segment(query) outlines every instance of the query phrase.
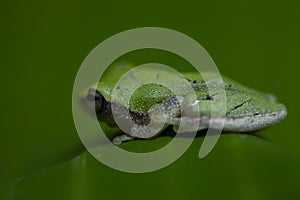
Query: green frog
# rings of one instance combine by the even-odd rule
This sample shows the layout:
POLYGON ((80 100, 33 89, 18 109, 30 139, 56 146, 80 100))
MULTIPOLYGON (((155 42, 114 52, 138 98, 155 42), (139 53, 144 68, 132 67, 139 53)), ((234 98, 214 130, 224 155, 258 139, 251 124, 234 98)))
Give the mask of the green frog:
MULTIPOLYGON (((87 96, 88 102, 95 106, 98 119, 105 122, 111 126, 118 126, 115 120, 129 120, 133 121, 134 126, 125 134, 114 138, 113 143, 117 145, 135 138, 144 138, 148 139, 158 136, 167 126, 173 126, 174 132, 180 133, 178 127, 183 120, 187 124, 192 124, 199 123, 198 131, 207 129, 211 120, 211 101, 218 101, 220 94, 217 84, 215 88, 213 87, 208 90, 207 83, 217 81, 212 77, 205 80, 196 72, 182 72, 180 78, 187 82, 193 90, 193 94, 196 95, 196 99, 191 98, 190 91, 181 91, 179 95, 174 95, 174 92, 160 84, 150 83, 146 84, 134 91, 127 106, 123 101, 122 94, 116 97, 117 100, 112 100, 113 89, 126 91, 127 87, 131 87, 137 75, 132 72, 127 78, 132 80, 125 84, 115 87, 115 83, 120 76, 116 74, 116 70, 108 70, 103 78, 93 87, 89 89, 87 96), (150 125, 148 130, 146 127, 153 121, 163 122, 163 126, 156 130, 154 135, 150 125), (181 109, 183 105, 186 109, 185 112, 194 112, 195 105, 200 113, 197 118, 187 113, 183 116, 181 109), (112 111, 112 106, 114 109, 114 115, 112 111)), ((287 109, 283 104, 279 103, 276 97, 272 94, 261 92, 243 85, 223 76, 223 84, 226 95, 226 110, 223 131, 238 132, 251 132, 269 127, 282 121, 287 116, 287 109)), ((166 77, 160 77, 168 81, 176 87, 178 80, 166 77)), ((125 66, 118 68, 117 73, 122 74, 130 69, 125 66)), ((156 71, 156 78, 159 79, 161 73, 156 69, 152 69, 156 71)))

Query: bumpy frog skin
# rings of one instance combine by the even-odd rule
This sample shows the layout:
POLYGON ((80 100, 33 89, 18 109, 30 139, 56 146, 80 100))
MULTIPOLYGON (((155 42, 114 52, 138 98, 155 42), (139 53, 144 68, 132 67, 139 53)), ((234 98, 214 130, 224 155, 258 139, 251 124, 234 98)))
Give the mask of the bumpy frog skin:
MULTIPOLYGON (((124 135, 116 137, 113 141, 116 145, 125 141, 133 139, 134 137, 141 138, 152 138, 153 136, 149 136, 147 129, 139 128, 149 124, 151 120, 150 114, 155 111, 158 122, 160 115, 168 118, 167 123, 164 128, 172 124, 175 132, 176 131, 181 119, 188 123, 200 123, 198 130, 207 129, 211 118, 211 101, 218 98, 219 94, 212 89, 209 93, 205 82, 197 73, 187 72, 189 73, 182 73, 182 78, 187 80, 195 91, 197 98, 196 102, 199 106, 200 118, 187 117, 181 118, 181 106, 185 99, 186 104, 189 94, 184 94, 175 97, 170 90, 158 84, 147 84, 135 91, 131 97, 129 108, 118 102, 111 102, 111 97, 114 86, 114 80, 108 79, 111 77, 119 78, 114 74, 108 75, 114 71, 108 71, 105 78, 101 79, 97 86, 89 90, 87 97, 89 102, 95 102, 97 115, 99 120, 107 122, 110 126, 116 126, 111 109, 112 104, 117 107, 115 115, 120 120, 127 118, 125 110, 129 110, 131 120, 136 124, 132 129, 130 135, 124 135)), ((273 95, 260 92, 242 85, 223 76, 226 95, 226 103, 227 108, 225 121, 223 131, 238 132, 250 132, 265 128, 278 123, 286 117, 287 111, 284 105, 277 102, 277 98, 273 95)), ((157 135, 164 130, 163 129, 157 132, 157 135)), ((214 81, 215 80, 209 79, 205 81, 214 81)), ((215 122, 220 119, 214 118, 215 122)), ((131 78, 135 78, 134 73, 131 78)), ((118 70, 121 74, 122 69, 118 70)))

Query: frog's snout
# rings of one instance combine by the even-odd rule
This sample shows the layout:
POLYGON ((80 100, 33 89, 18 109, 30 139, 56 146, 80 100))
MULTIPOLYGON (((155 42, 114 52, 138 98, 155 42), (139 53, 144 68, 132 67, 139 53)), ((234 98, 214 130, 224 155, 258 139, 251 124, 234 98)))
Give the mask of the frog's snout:
POLYGON ((104 105, 105 101, 103 97, 97 90, 93 89, 89 89, 87 96, 87 100, 91 105, 95 105, 95 108, 93 108, 97 111, 95 112, 101 112, 102 109, 104 105))

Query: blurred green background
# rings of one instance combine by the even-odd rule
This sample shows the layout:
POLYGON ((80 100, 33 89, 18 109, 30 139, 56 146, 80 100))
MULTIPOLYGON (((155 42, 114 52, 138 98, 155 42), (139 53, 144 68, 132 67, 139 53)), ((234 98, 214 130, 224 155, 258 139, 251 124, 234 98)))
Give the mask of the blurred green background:
MULTIPOLYGON (((262 0, 242 1, 234 0, 222 1, 218 0, 206 1, 77 1, 22 1, 2 1, 0 6, 1 36, 1 95, 0 192, 0 199, 134 199, 138 197, 145 199, 271 199, 300 199, 300 154, 298 125, 299 113, 299 87, 297 82, 299 74, 300 18, 300 2, 295 0, 280 1, 262 0), (128 174, 111 169, 101 164, 86 152, 78 136, 73 123, 71 101, 73 81, 82 62, 89 52, 98 44, 110 36, 125 30, 145 26, 154 26, 174 29, 190 36, 199 42, 209 53, 223 74, 253 88, 274 93, 286 104, 289 112, 287 119, 274 127, 261 131, 255 135, 237 134, 223 134, 212 152, 201 161, 197 156, 203 137, 198 137, 186 153, 177 161, 164 169, 146 174, 128 174)), ((156 145, 172 139, 166 136, 149 141, 136 141, 125 144, 135 148, 142 148, 145 144, 156 145)))

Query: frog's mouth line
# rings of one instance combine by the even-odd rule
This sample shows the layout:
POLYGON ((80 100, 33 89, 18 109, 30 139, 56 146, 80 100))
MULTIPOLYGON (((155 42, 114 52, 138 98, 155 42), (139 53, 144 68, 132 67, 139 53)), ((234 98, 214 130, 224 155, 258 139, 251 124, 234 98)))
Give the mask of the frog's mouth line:
MULTIPOLYGON (((103 96, 98 90, 91 88, 85 98, 85 103, 82 104, 85 110, 94 115, 93 111, 95 108, 97 115, 98 119, 110 123, 114 120, 111 111, 111 103, 105 100, 103 96), (95 107, 91 109, 91 105, 95 107), (90 106, 88 109, 86 105, 90 106)), ((140 112, 129 110, 130 118, 135 121, 136 124, 141 125, 146 125, 150 123, 150 118, 149 113, 145 112, 140 112)), ((239 127, 239 128, 234 127, 233 123, 229 123, 232 121, 238 121, 234 118, 227 118, 227 123, 231 128, 230 130, 234 132, 252 132, 258 129, 265 128, 261 125, 262 123, 258 122, 262 120, 257 120, 257 128, 247 129, 239 127)), ((266 121, 266 124, 270 124, 273 119, 274 123, 281 121, 286 115, 286 111, 282 114, 278 113, 274 113, 272 117, 261 121, 266 121)), ((226 116, 231 112, 239 108, 253 100, 252 98, 247 99, 240 104, 231 109, 232 110, 227 111, 226 116)), ((252 116, 243 117, 248 119, 247 124, 253 124, 254 120, 252 116)), ((202 120, 203 124, 207 124, 206 120, 202 120)), ((224 130, 225 131, 229 130, 225 125, 224 130)), ((242 125, 247 120, 244 120, 243 123, 237 123, 242 125)), ((258 118, 257 114, 253 114, 258 118)), ((268 113, 269 115, 273 113, 268 113)), ((115 125, 115 123, 112 124, 115 125)), ((175 123, 169 123, 174 124, 175 123)), ((125 109, 127 108, 122 108, 125 109)))

